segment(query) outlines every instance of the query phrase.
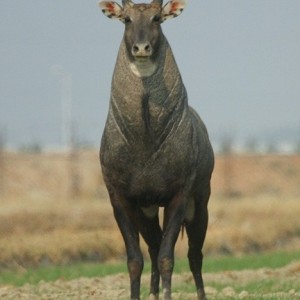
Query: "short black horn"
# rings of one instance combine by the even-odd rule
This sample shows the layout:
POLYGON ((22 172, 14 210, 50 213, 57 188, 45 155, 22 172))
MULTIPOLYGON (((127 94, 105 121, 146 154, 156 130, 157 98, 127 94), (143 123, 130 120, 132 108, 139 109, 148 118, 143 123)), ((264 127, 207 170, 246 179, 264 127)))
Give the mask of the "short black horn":
POLYGON ((122 0, 123 7, 124 6, 129 4, 133 4, 134 3, 130 0, 122 0))

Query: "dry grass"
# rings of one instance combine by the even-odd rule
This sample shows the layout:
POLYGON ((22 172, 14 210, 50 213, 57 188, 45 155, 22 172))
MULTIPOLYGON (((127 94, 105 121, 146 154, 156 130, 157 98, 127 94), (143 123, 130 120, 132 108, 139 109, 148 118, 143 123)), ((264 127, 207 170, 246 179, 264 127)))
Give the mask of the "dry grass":
POLYGON ((116 243, 120 240, 120 235, 115 224, 112 214, 111 207, 107 201, 96 200, 76 199, 72 201, 68 200, 59 199, 55 202, 50 200, 27 199, 20 198, 2 202, 3 209, 0 213, 0 217, 2 221, 0 225, 0 260, 3 267, 18 265, 22 266, 55 263, 67 263, 76 260, 97 260, 102 261, 123 255, 123 249, 116 247, 116 243))
POLYGON ((300 212, 300 206, 299 199, 293 198, 288 199, 263 196, 261 197, 246 198, 233 200, 220 200, 211 201, 210 206, 210 221, 208 235, 205 247, 206 251, 210 253, 218 252, 231 253, 246 253, 258 251, 298 247, 300 250, 300 218, 298 217, 300 212))
MULTIPOLYGON (((17 196, 42 199, 47 198, 53 199, 73 196, 76 191, 80 197, 105 197, 106 195, 101 174, 97 151, 80 151, 75 155, 64 153, 19 153, 3 152, 1 158, 0 195, 17 196)), ((228 156, 217 156, 212 181, 213 193, 215 197, 226 194, 239 197, 263 195, 296 197, 300 197, 300 155, 289 156, 271 155, 266 156, 232 155, 228 156)))
MULTIPOLYGON (((76 199, 72 201, 59 199, 54 202, 49 200, 25 199, 19 198, 2 202, 0 230, 0 259, 2 267, 24 267, 32 265, 51 264, 61 264, 81 260, 104 261, 123 258, 125 254, 123 242, 112 215, 112 211, 108 199, 76 199)), ((204 250, 206 254, 234 254, 277 249, 300 249, 300 207, 298 199, 291 199, 287 200, 264 197, 253 199, 248 198, 232 200, 211 199, 210 208, 210 221, 204 250)), ((186 255, 187 243, 186 234, 183 239, 179 238, 176 248, 176 256, 186 255)), ((146 254, 146 246, 142 245, 146 254)))
MULTIPOLYGON (((105 261, 125 257, 123 241, 113 218, 112 211, 101 176, 96 151, 79 152, 79 158, 72 162, 66 154, 27 154, 5 153, 6 160, 2 172, 4 172, 0 202, 1 206, 0 217, 0 267, 22 267, 52 263, 59 264, 80 260, 105 261), (79 188, 76 197, 70 197, 70 177, 76 180, 79 188)), ((213 182, 213 194, 209 205, 210 221, 204 250, 206 254, 225 253, 232 254, 278 249, 300 249, 300 205, 299 201, 300 157, 246 157, 231 157, 230 180, 225 181, 224 172, 227 158, 217 158, 213 182), (228 182, 233 185, 229 187, 235 196, 232 200, 222 196, 228 182)), ((187 246, 186 235, 181 241, 180 237, 176 247, 177 256, 186 255, 187 246)), ((143 243, 143 250, 146 254, 146 247, 143 243)))

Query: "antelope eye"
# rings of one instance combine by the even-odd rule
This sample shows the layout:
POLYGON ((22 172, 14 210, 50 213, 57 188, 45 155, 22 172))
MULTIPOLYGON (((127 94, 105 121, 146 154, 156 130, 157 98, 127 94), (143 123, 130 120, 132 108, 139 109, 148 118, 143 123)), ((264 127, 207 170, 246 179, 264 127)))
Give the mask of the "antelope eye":
POLYGON ((161 16, 160 15, 156 15, 151 19, 155 22, 160 22, 161 20, 161 16))
POLYGON ((126 23, 130 23, 131 21, 130 17, 128 16, 127 15, 124 19, 125 24, 126 23))

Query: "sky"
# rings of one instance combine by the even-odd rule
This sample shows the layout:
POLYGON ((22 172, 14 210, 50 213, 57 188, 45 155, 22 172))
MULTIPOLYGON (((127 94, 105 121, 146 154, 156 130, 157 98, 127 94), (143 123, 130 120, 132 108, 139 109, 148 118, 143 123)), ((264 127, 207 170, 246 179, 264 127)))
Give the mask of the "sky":
MULTIPOLYGON (((217 143, 228 134, 236 141, 244 143, 252 139, 263 141, 292 142, 300 138, 300 0, 190 0, 182 15, 162 24, 163 30, 170 43, 187 89, 190 105, 196 109, 206 124, 213 143, 217 143)), ((124 28, 123 23, 104 17, 95 0, 22 0, 18 1, 0 0, 0 131, 8 146, 17 148, 36 143, 45 147, 63 146, 66 138, 63 125, 66 115, 62 99, 70 99, 73 132, 79 142, 98 147, 105 122, 109 103, 111 78, 124 28)))

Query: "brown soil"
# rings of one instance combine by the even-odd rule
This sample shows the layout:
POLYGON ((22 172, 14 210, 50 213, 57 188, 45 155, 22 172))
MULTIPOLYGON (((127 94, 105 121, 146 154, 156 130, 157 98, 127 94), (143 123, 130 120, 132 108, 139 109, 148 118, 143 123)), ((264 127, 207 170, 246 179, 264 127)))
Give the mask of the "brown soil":
MULTIPOLYGON (((124 299, 129 299, 128 284, 128 279, 127 274, 120 274, 116 275, 99 278, 80 278, 75 280, 67 281, 60 279, 54 282, 41 282, 36 285, 27 285, 17 288, 8 286, 0 288, 0 299, 29 299, 33 300, 44 299, 59 299, 63 300, 74 299, 101 299, 105 300, 124 299)), ((277 269, 267 269, 234 271, 229 271, 217 273, 210 273, 204 274, 204 279, 206 283, 206 290, 208 299, 300 299, 300 292, 292 288, 288 288, 288 290, 275 290, 272 292, 256 292, 244 290, 240 288, 252 282, 259 282, 260 284, 267 280, 272 280, 280 282, 279 288, 282 288, 288 282, 287 286, 292 286, 292 282, 298 282, 300 273, 300 262, 295 262, 283 268, 277 269), (214 287, 216 282, 222 288, 218 289, 214 287), (239 287, 235 289, 238 280, 239 287)), ((173 299, 196 299, 196 292, 181 292, 182 286, 193 285, 193 280, 190 273, 181 274, 174 274, 173 279, 173 299)), ((142 287, 149 286, 149 274, 145 274, 142 279, 142 287)), ((147 300, 147 297, 142 298, 147 300)))

